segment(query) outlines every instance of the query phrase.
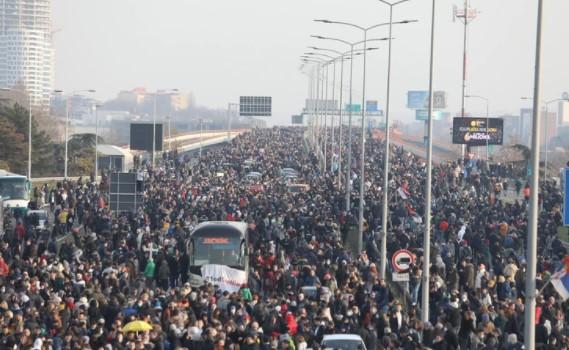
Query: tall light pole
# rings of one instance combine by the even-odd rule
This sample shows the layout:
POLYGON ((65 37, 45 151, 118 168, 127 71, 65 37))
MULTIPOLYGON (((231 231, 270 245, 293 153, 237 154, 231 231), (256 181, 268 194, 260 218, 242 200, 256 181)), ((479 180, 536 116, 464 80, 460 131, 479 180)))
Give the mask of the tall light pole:
POLYGON ((351 27, 359 30, 363 32, 363 43, 364 47, 363 56, 363 78, 361 115, 362 119, 361 124, 361 139, 360 168, 359 218, 358 222, 359 226, 358 245, 358 251, 361 251, 363 246, 363 234, 364 224, 363 226, 364 215, 365 167, 365 114, 366 110, 365 106, 366 80, 366 71, 367 57, 366 53, 367 43, 367 34, 369 30, 383 26, 397 24, 406 24, 414 21, 407 20, 394 23, 392 21, 367 27, 363 27, 352 23, 326 20, 315 20, 318 22, 330 24, 337 24, 351 27))
POLYGON ((348 53, 342 53, 338 51, 329 49, 325 49, 312 46, 308 48, 318 51, 325 51, 335 53, 340 55, 341 64, 340 75, 340 87, 339 110, 339 117, 338 154, 338 189, 341 189, 342 163, 342 151, 343 145, 342 141, 343 121, 342 115, 343 109, 343 83, 344 67, 345 55, 348 53))
POLYGON ((152 168, 154 169, 155 165, 156 143, 156 129, 157 107, 157 96, 160 94, 166 94, 174 92, 178 92, 178 89, 174 88, 175 89, 163 90, 158 90, 153 93, 153 120, 152 124, 153 124, 152 146, 152 168))
MULTIPOLYGON (((338 56, 331 61, 334 63, 334 71, 335 69, 336 61, 341 59, 340 87, 339 114, 339 138, 338 147, 339 151, 338 158, 338 188, 341 189, 342 161, 342 150, 343 146, 342 141, 342 135, 343 121, 342 117, 343 107, 343 87, 344 65, 344 60, 350 60, 350 57, 345 57, 350 54, 351 54, 351 50, 343 53, 336 50, 329 49, 310 46, 310 48, 316 51, 324 51, 337 54, 338 56)), ((363 50, 355 50, 353 55, 355 56, 363 54, 363 50)), ((366 49, 368 51, 377 50, 377 47, 371 47, 366 49)), ((313 55, 318 55, 318 53, 307 53, 313 55)), ((335 97, 335 93, 333 91, 333 101, 335 97)), ((376 40, 380 40, 378 39, 371 39, 367 41, 376 40)), ((333 84, 335 90, 335 81, 333 84)))
POLYGON ((430 256, 431 216, 431 200, 432 178, 432 157, 433 141, 432 137, 433 119, 433 94, 434 92, 433 85, 434 51, 435 27, 435 20, 436 0, 432 0, 431 34, 430 51, 429 86, 428 121, 427 159, 426 178, 425 201, 425 230, 423 246, 423 262, 422 285, 422 322, 425 323, 429 321, 429 299, 430 288, 429 284, 430 276, 430 256))
POLYGON ((329 67, 330 63, 334 63, 334 77, 335 75, 335 58, 326 54, 311 52, 309 52, 304 55, 317 56, 321 56, 330 60, 324 63, 324 65, 326 68, 324 76, 324 83, 323 87, 324 95, 324 122, 323 124, 324 128, 323 147, 323 165, 322 174, 324 174, 327 168, 327 159, 328 137, 327 122, 329 110, 328 99, 329 75, 329 67))
MULTIPOLYGON (((569 98, 563 97, 544 102, 545 108, 545 128, 544 132, 545 144, 545 148, 544 171, 544 182, 548 181, 547 180, 547 166, 548 162, 549 142, 548 132, 549 128, 549 105, 556 102, 565 101, 569 102, 569 98)), ((533 97, 522 97, 521 100, 533 100, 533 97)))
POLYGON ((537 255, 538 213, 539 207, 538 203, 539 191, 539 166, 540 154, 539 150, 540 140, 540 128, 541 74, 541 52, 542 30, 543 0, 538 0, 537 29, 536 39, 535 62, 533 108, 533 121, 531 159, 532 169, 530 186, 531 192, 530 192, 528 228, 527 245, 527 263, 525 299, 525 313, 524 336, 525 348, 529 350, 535 349, 535 327, 536 305, 536 275, 537 255))
POLYGON ((25 97, 27 94, 28 104, 28 165, 27 175, 30 180, 32 177, 31 169, 32 165, 31 155, 32 153, 32 124, 33 120, 32 109, 32 98, 31 93, 26 93, 22 91, 14 89, 8 88, 0 88, 0 92, 1 91, 13 92, 18 93, 25 97))
POLYGON ((390 141, 390 93, 391 71, 392 37, 393 13, 393 7, 408 1, 410 0, 400 0, 393 3, 383 0, 379 0, 380 2, 389 6, 389 30, 388 53, 387 81, 386 96, 385 125, 385 139, 384 162, 383 197, 382 220, 382 231, 380 247, 381 264, 379 274, 381 278, 385 278, 387 262, 387 227, 389 208, 389 177, 390 141))
POLYGON ((101 105, 96 104, 94 105, 95 119, 95 124, 96 122, 95 131, 95 163, 94 178, 94 182, 97 183, 98 171, 98 147, 99 129, 98 131, 99 125, 98 114, 98 110, 101 105))
POLYGON ((203 140, 203 118, 201 118, 199 119, 200 123, 200 143, 199 154, 200 160, 202 156, 203 140))
MULTIPOLYGON (((464 0, 464 6, 462 16, 458 11, 455 6, 454 13, 454 18, 462 18, 464 23, 463 40, 463 65, 462 78, 461 111, 461 117, 464 118, 465 116, 465 108, 466 86, 467 72, 466 74, 467 66, 467 50, 468 30, 469 20, 476 18, 476 12, 470 12, 469 0, 464 0)), ((464 160, 465 156, 465 152, 466 146, 462 144, 462 159, 464 160)))
MULTIPOLYGON (((351 173, 352 151, 352 126, 353 104, 352 98, 353 92, 353 67, 354 47, 364 43, 360 41, 356 42, 349 42, 345 40, 337 38, 321 36, 317 35, 310 36, 322 40, 326 40, 338 42, 346 45, 350 47, 350 54, 349 61, 350 59, 349 98, 349 107, 348 114, 349 112, 348 131, 348 142, 346 174, 345 196, 345 210, 347 214, 350 210, 351 184, 351 173)), ((366 42, 377 41, 384 41, 388 38, 384 38, 380 39, 367 39, 366 42)), ((333 22, 327 21, 326 23, 331 23, 333 22)))
MULTIPOLYGON (((97 91, 93 89, 85 89, 83 90, 75 90, 71 92, 71 94, 66 97, 66 110, 65 133, 65 145, 64 158, 65 156, 64 163, 64 179, 67 179, 68 175, 68 153, 69 131, 69 124, 70 102, 70 98, 79 93, 94 93, 97 91)), ((55 90, 54 93, 63 93, 63 90, 55 90)))
POLYGON ((486 161, 489 162, 489 130, 490 126, 489 117, 489 99, 485 97, 477 95, 465 95, 465 98, 476 98, 485 101, 486 107, 486 161))

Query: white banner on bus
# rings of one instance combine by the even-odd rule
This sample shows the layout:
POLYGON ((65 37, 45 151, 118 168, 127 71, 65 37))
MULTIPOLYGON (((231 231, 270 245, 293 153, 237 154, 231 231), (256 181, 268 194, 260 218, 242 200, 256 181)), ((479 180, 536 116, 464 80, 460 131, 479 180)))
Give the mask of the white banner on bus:
POLYGON ((231 292, 238 292, 242 285, 247 283, 247 276, 245 271, 231 268, 223 265, 210 264, 206 264, 201 266, 201 273, 204 281, 219 286, 220 290, 231 292))

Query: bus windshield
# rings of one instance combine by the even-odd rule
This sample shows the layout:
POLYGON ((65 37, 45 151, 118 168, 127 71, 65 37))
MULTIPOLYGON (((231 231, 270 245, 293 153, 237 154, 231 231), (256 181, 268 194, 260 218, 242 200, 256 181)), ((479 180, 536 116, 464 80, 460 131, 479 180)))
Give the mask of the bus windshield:
POLYGON ((224 265, 234 267, 242 267, 241 256, 241 238, 237 236, 221 234, 215 235, 208 234, 207 236, 202 236, 198 235, 193 237, 194 248, 193 253, 193 265, 198 266, 206 264, 213 264, 224 265))
POLYGON ((0 178, 0 196, 5 200, 29 200, 29 195, 27 187, 27 183, 25 178, 0 178))

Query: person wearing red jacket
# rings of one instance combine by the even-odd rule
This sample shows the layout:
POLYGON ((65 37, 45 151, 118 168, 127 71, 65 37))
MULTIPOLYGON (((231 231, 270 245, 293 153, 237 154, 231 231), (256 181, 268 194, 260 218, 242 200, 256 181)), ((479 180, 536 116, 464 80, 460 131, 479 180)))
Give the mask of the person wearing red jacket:
POLYGON ((3 257, 0 257, 0 277, 4 277, 8 276, 10 270, 9 267, 4 260, 3 257))

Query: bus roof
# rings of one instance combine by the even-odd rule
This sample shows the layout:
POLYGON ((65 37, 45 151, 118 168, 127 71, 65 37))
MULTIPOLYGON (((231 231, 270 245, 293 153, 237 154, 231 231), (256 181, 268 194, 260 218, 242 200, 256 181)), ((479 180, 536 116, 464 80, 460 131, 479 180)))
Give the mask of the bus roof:
POLYGON ((193 230, 192 235, 197 231, 204 228, 220 228, 229 227, 240 232, 244 236, 246 232, 248 227, 248 224, 244 222, 222 221, 208 221, 200 224, 193 230))
POLYGON ((3 177, 10 178, 26 178, 26 176, 9 172, 5 170, 1 169, 0 170, 0 178, 5 178, 3 177))

